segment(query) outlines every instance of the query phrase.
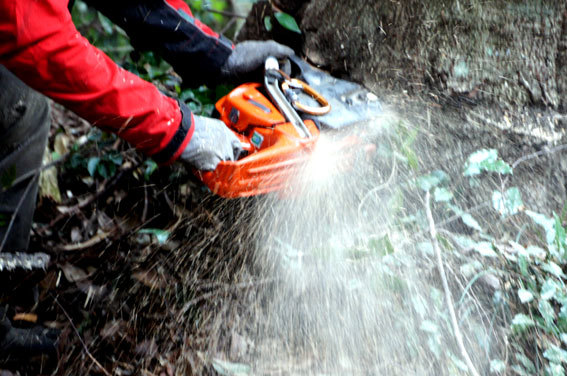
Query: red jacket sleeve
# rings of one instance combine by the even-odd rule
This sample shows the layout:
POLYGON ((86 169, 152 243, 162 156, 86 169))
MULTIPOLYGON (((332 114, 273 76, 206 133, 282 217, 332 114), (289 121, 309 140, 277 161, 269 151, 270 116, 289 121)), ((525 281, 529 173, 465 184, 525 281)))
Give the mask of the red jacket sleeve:
POLYGON ((164 95, 153 85, 119 67, 109 58, 80 35, 73 24, 67 6, 69 0, 0 0, 0 62, 31 87, 39 91, 72 110, 95 125, 115 133, 138 149, 162 163, 170 162, 179 156, 191 137, 193 130, 192 114, 184 107, 181 112, 178 102, 164 95))

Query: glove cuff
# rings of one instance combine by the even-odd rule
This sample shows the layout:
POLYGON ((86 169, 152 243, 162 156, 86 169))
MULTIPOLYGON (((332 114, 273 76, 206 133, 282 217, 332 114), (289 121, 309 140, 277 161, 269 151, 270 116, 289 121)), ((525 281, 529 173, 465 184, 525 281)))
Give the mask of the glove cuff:
POLYGON ((163 149, 150 157, 160 165, 167 165, 173 163, 181 154, 193 135, 195 126, 194 125, 193 116, 190 110, 185 103, 178 101, 179 106, 182 116, 178 129, 173 137, 163 149))

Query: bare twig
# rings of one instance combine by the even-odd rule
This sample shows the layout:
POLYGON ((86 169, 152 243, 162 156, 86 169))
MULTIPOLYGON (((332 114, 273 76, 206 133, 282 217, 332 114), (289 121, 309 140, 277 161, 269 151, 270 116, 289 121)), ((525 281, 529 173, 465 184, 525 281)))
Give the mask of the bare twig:
POLYGON ((57 223, 61 220, 76 213, 111 191, 114 188, 124 175, 126 173, 134 170, 139 167, 141 163, 139 163, 131 167, 121 170, 110 180, 105 180, 100 189, 93 194, 87 199, 78 203, 64 212, 60 214, 51 221, 47 226, 47 228, 51 228, 57 223))
POLYGON ((429 226, 429 231, 432 243, 436 253, 437 263, 445 294, 455 337, 462 355, 469 370, 473 376, 480 376, 473 363, 472 362, 464 344, 463 337, 459 327, 451 292, 449 286, 446 275, 440 249, 437 238, 437 233, 430 206, 430 194, 429 190, 426 194, 426 204, 425 208, 429 226))
POLYGON ((391 185, 392 181, 393 181, 396 174, 397 168, 397 164, 395 159, 393 155, 392 156, 392 166, 389 177, 388 177, 386 181, 376 187, 367 192, 360 202, 359 206, 358 207, 358 214, 360 217, 362 209, 363 208, 366 201, 370 196, 378 192, 391 185))
POLYGON ((236 17, 232 17, 223 28, 220 32, 220 34, 224 35, 229 29, 233 26, 237 19, 236 17))
POLYGON ((147 186, 145 183, 143 187, 144 189, 144 205, 142 213, 141 222, 145 222, 147 217, 148 205, 149 205, 148 200, 148 193, 147 186))
POLYGON ((60 308, 66 317, 75 333, 83 347, 84 350, 87 355, 100 370, 107 376, 112 376, 98 361, 92 354, 85 343, 69 315, 62 305, 59 302, 57 298, 53 296, 55 302, 60 308))
POLYGON ((32 177, 37 176, 43 171, 55 166, 65 161, 70 155, 70 153, 67 153, 60 158, 56 160, 29 171, 17 178, 11 183, 9 187, 4 187, 0 188, 0 194, 6 191, 12 187, 32 177))
POLYGON ((263 279, 265 280, 253 281, 248 281, 240 283, 234 284, 224 284, 223 288, 207 293, 201 295, 186 302, 178 314, 178 318, 181 319, 186 314, 189 309, 197 304, 202 301, 219 296, 224 293, 225 294, 235 290, 244 289, 266 284, 273 283, 276 279, 263 279))
MULTIPOLYGON (((512 169, 514 169, 520 164, 525 162, 539 157, 545 155, 552 154, 566 150, 567 150, 567 144, 562 144, 547 150, 543 150, 522 156, 512 163, 512 169)), ((507 175, 502 185, 505 187, 509 179, 510 175, 507 175)))

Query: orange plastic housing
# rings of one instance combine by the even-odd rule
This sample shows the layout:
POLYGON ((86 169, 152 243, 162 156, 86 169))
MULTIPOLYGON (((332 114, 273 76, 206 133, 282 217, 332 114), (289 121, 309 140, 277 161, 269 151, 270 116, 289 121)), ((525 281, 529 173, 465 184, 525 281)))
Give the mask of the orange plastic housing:
POLYGON ((277 191, 285 190, 290 180, 302 165, 307 162, 319 136, 319 131, 312 121, 306 120, 305 124, 313 136, 309 138, 301 138, 294 126, 284 118, 278 110, 259 90, 260 84, 253 83, 241 85, 217 102, 216 108, 220 114, 220 118, 239 138, 248 154, 237 161, 222 161, 213 172, 196 171, 197 175, 215 195, 230 198, 252 196, 277 191))

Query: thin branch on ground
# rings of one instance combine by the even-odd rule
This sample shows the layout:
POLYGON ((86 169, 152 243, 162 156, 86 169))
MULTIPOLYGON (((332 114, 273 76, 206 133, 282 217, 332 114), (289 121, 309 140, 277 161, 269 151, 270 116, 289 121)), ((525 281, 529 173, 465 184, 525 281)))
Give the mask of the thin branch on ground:
MULTIPOLYGON (((511 164, 512 170, 513 170, 520 164, 535 158, 546 155, 552 154, 566 150, 567 150, 567 144, 562 144, 547 150, 543 150, 526 155, 519 158, 511 164)), ((511 175, 507 175, 502 185, 505 187, 511 175)))
POLYGON ((389 176, 386 181, 375 187, 367 192, 362 199, 359 204, 358 209, 358 215, 360 216, 365 203, 368 198, 372 195, 386 188, 387 187, 391 186, 397 171, 397 164, 393 154, 391 159, 392 163, 392 167, 389 176))
POLYGON ((14 180, 9 187, 4 187, 0 189, 0 193, 4 193, 13 186, 14 186, 32 177, 37 176, 43 171, 53 167, 67 160, 71 153, 67 153, 60 158, 47 164, 41 166, 37 168, 27 172, 14 180))
POLYGON ((92 354, 89 350, 86 344, 78 331, 71 318, 67 312, 54 295, 53 298, 55 302, 60 308, 66 317, 79 340, 84 350, 87 355, 100 370, 107 376, 111 376, 111 373, 108 372, 92 354))
POLYGON ((180 321, 185 314, 186 314, 189 309, 198 303, 220 295, 229 293, 236 290, 249 288, 271 283, 277 280, 272 278, 255 281, 248 281, 235 284, 224 284, 223 288, 220 288, 214 291, 207 293, 201 295, 186 302, 183 306, 178 314, 178 318, 180 321))
POLYGON ((431 197, 429 190, 426 194, 426 203, 425 208, 429 226, 429 231, 431 239, 436 255, 438 268, 446 298, 455 337, 462 355, 469 370, 473 376, 480 376, 473 363, 466 349, 461 331, 459 327, 452 296, 447 279, 441 254, 441 250, 437 238, 437 232, 433 218, 430 205, 431 197))
POLYGON ((133 171, 141 165, 141 163, 137 163, 137 164, 128 168, 119 171, 112 179, 104 181, 101 188, 93 194, 91 194, 89 198, 85 200, 80 202, 59 215, 52 220, 47 226, 47 228, 51 228, 61 220, 78 212, 106 194, 110 192, 117 184, 124 175, 124 174, 128 172, 133 171))

